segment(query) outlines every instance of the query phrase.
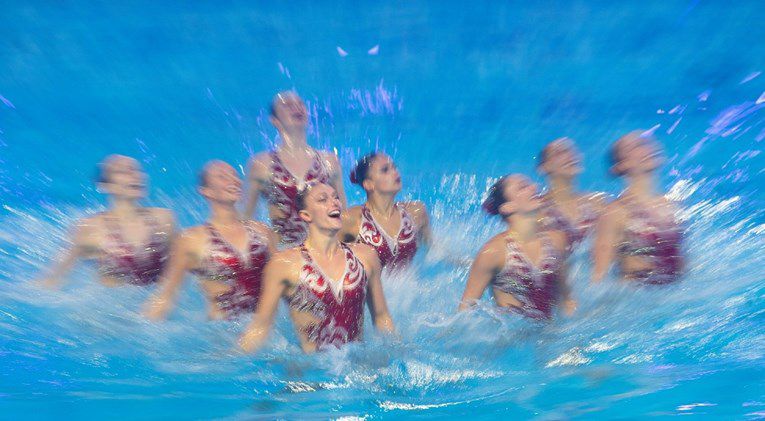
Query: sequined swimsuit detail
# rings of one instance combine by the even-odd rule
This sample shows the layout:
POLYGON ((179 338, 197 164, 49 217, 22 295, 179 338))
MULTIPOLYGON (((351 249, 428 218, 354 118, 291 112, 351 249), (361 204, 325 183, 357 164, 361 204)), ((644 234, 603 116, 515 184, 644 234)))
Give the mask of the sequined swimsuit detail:
POLYGON ((579 244, 588 236, 597 220, 597 214, 591 204, 587 202, 582 202, 578 203, 578 217, 574 222, 563 214, 554 204, 550 199, 545 199, 546 206, 542 223, 543 228, 547 230, 556 230, 564 232, 567 236, 571 249, 579 244))
POLYGON ((375 220, 370 210, 366 205, 362 205, 361 212, 361 219, 358 236, 358 242, 372 246, 376 250, 382 266, 394 268, 402 267, 408 265, 414 257, 417 251, 417 233, 412 219, 405 209, 404 205, 397 203, 395 206, 401 214, 401 221, 400 228, 395 239, 387 234, 375 220))
POLYGON ((126 241, 117 220, 113 217, 105 215, 104 218, 106 233, 101 255, 98 261, 98 269, 101 276, 121 280, 129 284, 144 285, 155 283, 159 277, 169 256, 169 234, 161 231, 160 225, 155 216, 147 211, 142 211, 145 225, 149 230, 150 234, 146 243, 136 247, 126 241))
POLYGON ((628 211, 628 218, 625 226, 624 237, 618 248, 619 253, 623 256, 639 256, 647 259, 651 269, 632 271, 624 274, 626 278, 634 280, 647 284, 667 284, 678 280, 682 272, 683 260, 682 250, 683 234, 682 226, 678 223, 674 217, 667 219, 658 218, 642 206, 629 202, 626 207, 628 211))
POLYGON ((313 157, 311 165, 302 180, 298 180, 284 165, 276 151, 271 151, 270 156, 271 162, 270 177, 264 190, 264 194, 271 205, 275 206, 285 215, 280 218, 272 218, 271 222, 275 230, 281 235, 283 244, 294 245, 302 243, 307 235, 307 225, 298 216, 295 202, 298 191, 307 184, 315 182, 326 183, 330 182, 330 174, 317 152, 313 150, 313 157))
POLYGON ((553 309, 559 298, 560 292, 559 284, 560 280, 561 255, 552 245, 548 237, 544 236, 542 240, 542 255, 537 267, 532 263, 520 249, 515 241, 507 236, 506 240, 507 254, 505 265, 495 277, 492 284, 495 289, 505 293, 512 294, 521 304, 521 308, 517 309, 521 314, 534 319, 546 319, 552 316, 553 309))
POLYGON ((231 316, 244 312, 253 312, 256 308, 261 288, 263 270, 269 258, 268 240, 258 233, 250 222, 246 222, 245 227, 247 231, 248 243, 245 253, 241 253, 227 241, 221 235, 210 223, 205 224, 209 243, 208 250, 201 263, 194 273, 203 279, 216 281, 226 284, 231 290, 216 297, 216 301, 220 309, 226 312, 231 316))
POLYGON ((345 270, 339 280, 332 280, 317 265, 304 245, 301 246, 301 254, 304 262, 299 276, 299 281, 294 293, 286 300, 292 310, 311 314, 317 321, 303 329, 303 333, 319 348, 334 346, 338 347, 348 342, 361 340, 364 319, 363 312, 367 289, 367 278, 363 265, 348 246, 341 244, 345 259, 345 270))

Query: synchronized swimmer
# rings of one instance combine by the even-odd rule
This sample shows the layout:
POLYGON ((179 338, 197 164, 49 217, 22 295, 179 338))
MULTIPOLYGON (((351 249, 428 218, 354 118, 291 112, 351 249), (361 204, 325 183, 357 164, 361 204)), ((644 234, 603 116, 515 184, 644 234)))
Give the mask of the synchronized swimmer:
MULTIPOLYGON (((200 172, 198 191, 210 205, 208 221, 177 234, 171 210, 138 206, 146 193, 146 176, 135 159, 118 155, 108 156, 99 166, 98 189, 109 196, 109 210, 79 221, 69 247, 42 283, 50 287, 58 286, 79 258, 95 260, 102 283, 112 286, 124 284, 159 285, 142 310, 152 320, 164 319, 174 306, 175 298, 186 275, 191 272, 200 279, 211 319, 253 318, 238 342, 245 352, 254 352, 267 340, 280 300, 286 301, 303 350, 308 353, 362 339, 365 303, 377 330, 388 334, 395 331, 386 303, 382 278, 410 265, 421 245, 431 244, 429 215, 424 203, 395 201, 402 188, 401 176, 392 157, 379 150, 361 157, 350 173, 350 181, 365 190, 366 202, 347 209, 340 164, 337 155, 307 146, 308 111, 302 99, 293 92, 281 92, 272 100, 270 120, 279 133, 280 142, 273 150, 256 155, 250 162, 244 215, 235 208, 244 195, 240 176, 230 164, 211 160, 200 172), (260 197, 266 198, 271 227, 251 219, 260 197)), ((473 261, 458 310, 468 310, 490 289, 497 307, 542 322, 553 319, 557 309, 569 316, 577 310, 567 278, 568 263, 573 253, 584 250, 592 236, 593 284, 601 281, 616 262, 618 277, 627 282, 656 285, 676 282, 683 273, 683 228, 675 217, 677 207, 659 194, 652 178, 662 163, 660 146, 651 133, 636 130, 615 141, 609 153, 611 173, 626 180, 626 188, 618 198, 608 204, 604 194, 577 192, 573 181, 582 170, 580 154, 571 138, 560 138, 548 143, 540 153, 538 169, 550 185, 544 194, 521 173, 503 176, 490 189, 482 209, 503 219, 507 229, 487 241, 473 261)))

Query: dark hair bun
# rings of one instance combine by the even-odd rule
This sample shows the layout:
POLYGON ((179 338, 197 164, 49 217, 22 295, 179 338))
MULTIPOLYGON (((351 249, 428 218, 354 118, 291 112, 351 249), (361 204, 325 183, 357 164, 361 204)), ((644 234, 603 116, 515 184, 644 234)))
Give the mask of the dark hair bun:
POLYGON ((375 151, 376 152, 371 152, 359 159, 356 164, 350 172, 349 176, 351 183, 356 184, 362 186, 363 182, 367 177, 368 172, 371 164, 374 159, 379 153, 375 151))

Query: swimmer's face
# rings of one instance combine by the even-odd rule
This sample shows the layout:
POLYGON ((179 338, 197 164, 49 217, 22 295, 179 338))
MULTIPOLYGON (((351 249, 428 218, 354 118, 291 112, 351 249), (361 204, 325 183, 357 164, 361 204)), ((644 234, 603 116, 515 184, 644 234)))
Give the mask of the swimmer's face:
POLYGON ((364 188, 368 191, 376 191, 380 193, 394 194, 399 192, 402 187, 401 177, 397 167, 390 157, 384 154, 379 154, 372 160, 367 173, 367 178, 364 182, 364 188))
POLYGON ((236 170, 230 165, 221 161, 214 161, 207 164, 204 170, 205 176, 205 184, 199 187, 199 193, 209 200, 217 202, 233 204, 240 200, 242 193, 242 181, 236 170))
POLYGON ((291 129, 304 129, 308 121, 308 113, 305 104, 301 98, 293 92, 284 92, 276 95, 273 100, 272 104, 274 113, 271 118, 272 124, 280 130, 291 129))
POLYGON ((305 199, 305 208, 298 213, 301 219, 310 224, 324 230, 337 231, 342 228, 342 221, 341 217, 342 209, 342 205, 338 194, 334 188, 324 183, 319 183, 312 187, 305 199))
POLYGON ((612 170, 618 174, 636 174, 652 172, 662 164, 663 158, 661 148, 657 141, 650 135, 645 135, 641 132, 636 131, 628 134, 619 139, 614 147, 617 160, 612 170))
POLYGON ((499 210, 501 215, 509 215, 515 213, 527 213, 536 211, 541 207, 542 203, 538 193, 537 185, 524 176, 520 175, 512 175, 507 177, 504 183, 504 197, 507 201, 500 206, 499 210))
POLYGON ((573 177, 581 173, 582 169, 581 162, 581 156, 573 141, 567 138, 562 138, 553 141, 545 147, 544 161, 540 167, 541 172, 550 176, 569 177, 573 177))
POLYGON ((135 159, 117 154, 106 159, 103 164, 103 174, 105 179, 100 182, 98 187, 102 191, 116 197, 135 200, 145 197, 146 193, 146 184, 147 178, 140 164, 135 159))

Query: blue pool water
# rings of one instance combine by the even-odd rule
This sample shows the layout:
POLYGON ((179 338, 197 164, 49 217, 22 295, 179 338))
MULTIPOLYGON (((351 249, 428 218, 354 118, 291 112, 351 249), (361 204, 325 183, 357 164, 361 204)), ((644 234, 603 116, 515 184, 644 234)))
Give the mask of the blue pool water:
MULTIPOLYGON (((765 114, 765 2, 677 1, 461 2, 181 2, 172 6, 151 2, 74 2, 2 2, 0 16, 0 374, 0 418, 334 418, 471 417, 480 418, 628 418, 684 415, 765 418, 765 218, 763 214, 765 114), (193 188, 197 168, 212 157, 243 166, 251 153, 266 149, 275 135, 266 118, 266 105, 276 91, 294 87, 310 102, 313 145, 336 149, 346 170, 358 155, 376 147, 393 153, 404 174, 405 196, 424 200, 431 209, 437 245, 409 273, 385 282, 386 294, 402 339, 394 341, 369 333, 365 343, 310 357, 301 354, 283 308, 269 346, 255 357, 238 355, 233 344, 244 323, 206 322, 196 283, 187 281, 178 311, 164 324, 147 323, 136 311, 148 292, 137 288, 106 289, 94 283, 92 267, 80 266, 63 292, 44 292, 29 284, 64 242, 68 227, 79 217, 102 208, 103 200, 92 184, 94 163, 113 151, 140 158, 152 180, 150 203, 175 208, 184 227, 204 219, 206 207, 193 188), (493 176, 519 171, 533 174, 537 151, 546 141, 565 134, 576 139, 586 156, 582 188, 618 193, 619 183, 605 175, 604 148, 619 135, 636 127, 655 128, 670 157, 661 183, 687 204, 689 272, 682 284, 662 289, 633 290, 611 283, 596 288, 588 285, 589 266, 583 255, 573 263, 572 278, 580 309, 575 317, 540 328, 493 312, 489 304, 470 314, 454 315, 468 269, 441 262, 443 255, 469 256, 500 227, 479 213, 478 204, 493 176)), ((352 204, 363 199, 359 190, 347 185, 352 204)))

